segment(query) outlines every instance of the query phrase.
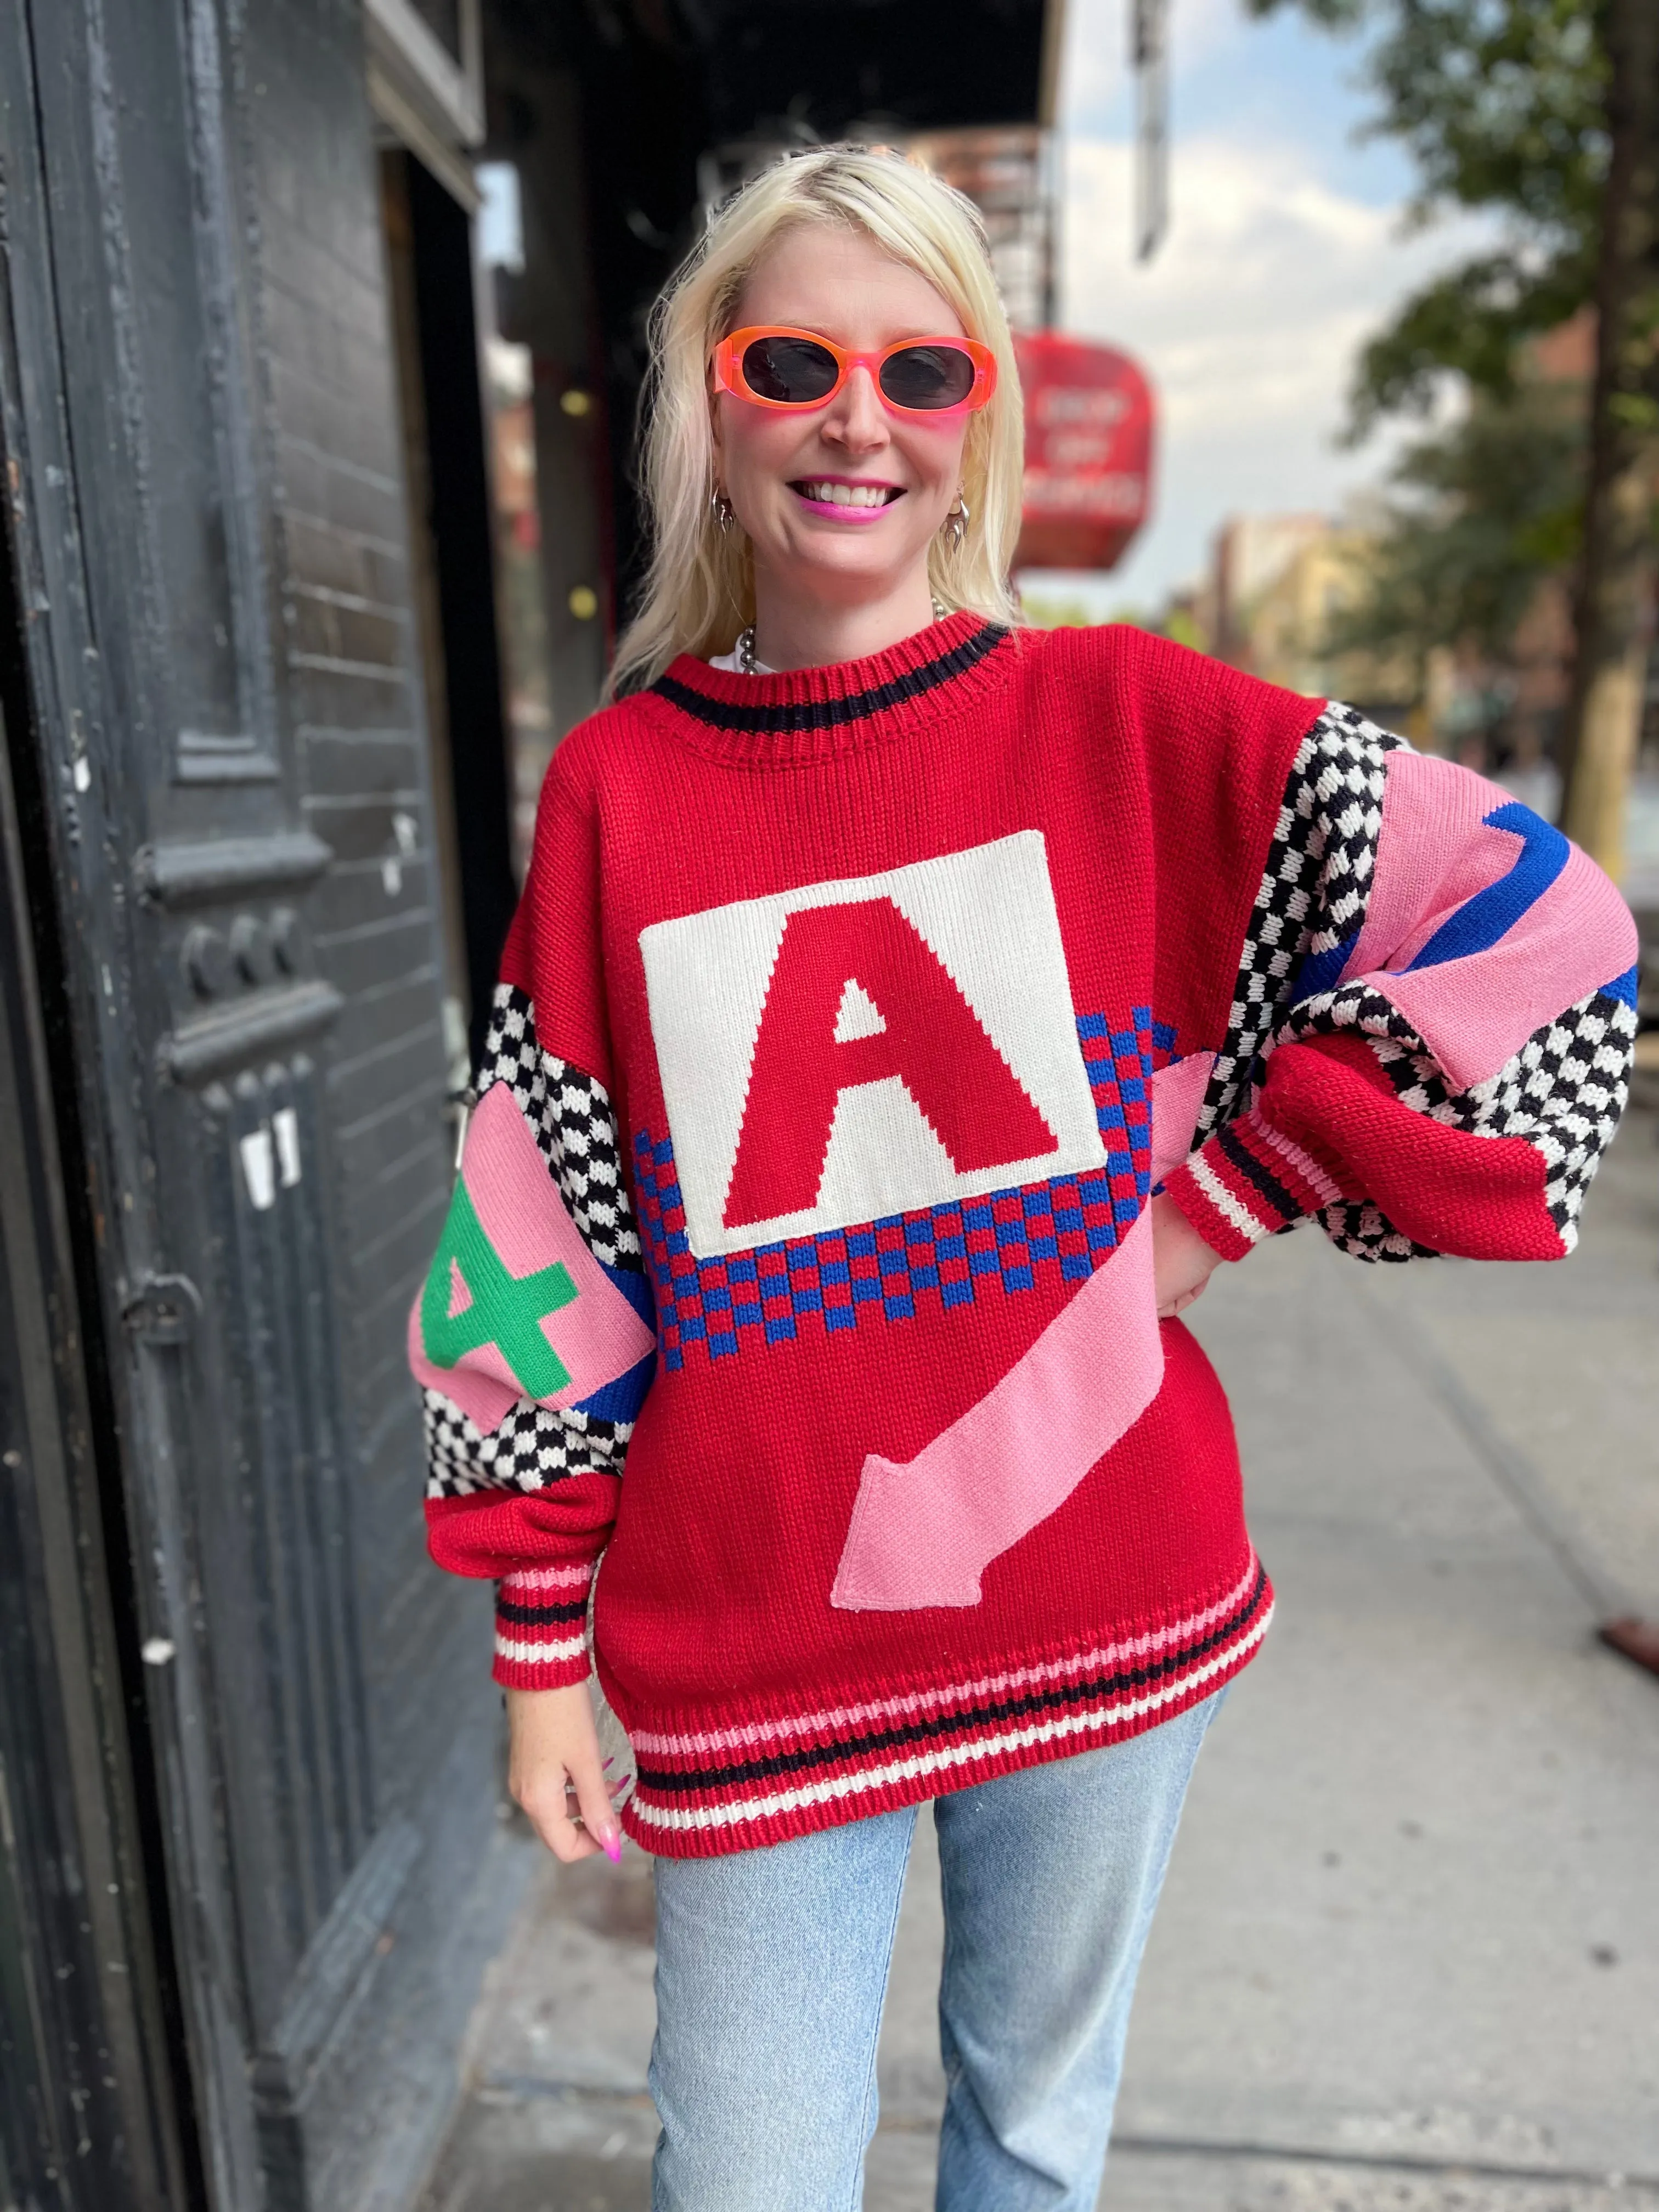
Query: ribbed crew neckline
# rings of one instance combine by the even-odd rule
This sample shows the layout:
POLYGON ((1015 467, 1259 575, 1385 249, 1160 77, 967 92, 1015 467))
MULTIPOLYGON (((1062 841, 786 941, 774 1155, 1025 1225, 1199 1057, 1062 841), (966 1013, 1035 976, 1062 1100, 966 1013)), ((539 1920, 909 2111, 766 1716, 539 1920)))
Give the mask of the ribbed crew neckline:
POLYGON ((1005 680, 1006 655, 998 652, 1012 633, 969 611, 957 611, 879 653, 838 664, 759 675, 722 671, 692 655, 683 653, 643 696, 664 705, 678 735, 698 749, 718 758, 784 765, 825 760, 889 738, 969 706, 974 698, 1005 680))

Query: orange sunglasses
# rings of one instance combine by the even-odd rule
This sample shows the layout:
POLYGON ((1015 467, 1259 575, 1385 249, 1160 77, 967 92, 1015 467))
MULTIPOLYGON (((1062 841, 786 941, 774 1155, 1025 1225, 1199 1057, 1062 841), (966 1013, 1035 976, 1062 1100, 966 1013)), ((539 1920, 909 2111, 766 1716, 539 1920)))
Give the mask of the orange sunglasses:
POLYGON ((903 340, 878 352, 849 352, 816 333, 785 326, 751 326, 735 331, 720 343, 714 356, 716 387, 754 404, 787 410, 807 410, 824 405, 840 392, 854 368, 867 370, 885 406, 905 415, 950 416, 983 409, 996 389, 996 361, 989 348, 972 340, 943 337, 903 340))

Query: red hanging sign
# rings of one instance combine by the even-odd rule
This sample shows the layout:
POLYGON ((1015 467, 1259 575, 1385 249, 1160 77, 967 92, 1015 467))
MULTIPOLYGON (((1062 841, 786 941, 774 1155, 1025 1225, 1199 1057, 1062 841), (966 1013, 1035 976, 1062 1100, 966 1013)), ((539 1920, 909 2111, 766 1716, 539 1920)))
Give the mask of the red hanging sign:
POLYGON ((1115 566, 1146 519, 1150 507, 1153 406, 1151 388, 1135 362, 1115 348, 1048 331, 1017 335, 1015 343, 1025 404, 1025 459, 1023 526, 1015 567, 1105 570, 1115 566))

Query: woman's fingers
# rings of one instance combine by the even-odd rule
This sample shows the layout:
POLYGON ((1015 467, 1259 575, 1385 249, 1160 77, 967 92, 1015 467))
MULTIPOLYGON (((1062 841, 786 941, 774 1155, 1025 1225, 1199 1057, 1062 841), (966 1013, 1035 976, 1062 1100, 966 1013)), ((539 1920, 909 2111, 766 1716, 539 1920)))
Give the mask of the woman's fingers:
POLYGON ((574 1863, 603 1848, 614 1858, 619 1855, 619 1831, 605 1784, 591 1703, 585 1684, 544 1692, 507 1692, 510 1732, 509 1789, 544 1844, 562 1863, 574 1863))
POLYGON ((614 1862, 620 1859, 621 1833, 595 1742, 589 1755, 577 1755, 571 1760, 569 1780, 585 1834, 614 1862))
POLYGON ((513 1792, 542 1841, 562 1863, 573 1863, 593 1853, 599 1846, 577 1820, 578 1802, 569 1786, 570 1779, 562 1759, 548 1759, 516 1778, 513 1792))

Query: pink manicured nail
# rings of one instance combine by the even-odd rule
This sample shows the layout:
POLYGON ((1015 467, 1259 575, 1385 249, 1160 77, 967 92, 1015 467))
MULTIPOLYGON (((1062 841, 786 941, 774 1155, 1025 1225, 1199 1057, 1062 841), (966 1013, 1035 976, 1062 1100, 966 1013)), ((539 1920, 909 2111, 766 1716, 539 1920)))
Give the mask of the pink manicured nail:
POLYGON ((609 1829, 603 1838, 605 1853, 613 1863, 619 1863, 622 1854, 622 1843, 620 1834, 613 1829, 609 1829))

